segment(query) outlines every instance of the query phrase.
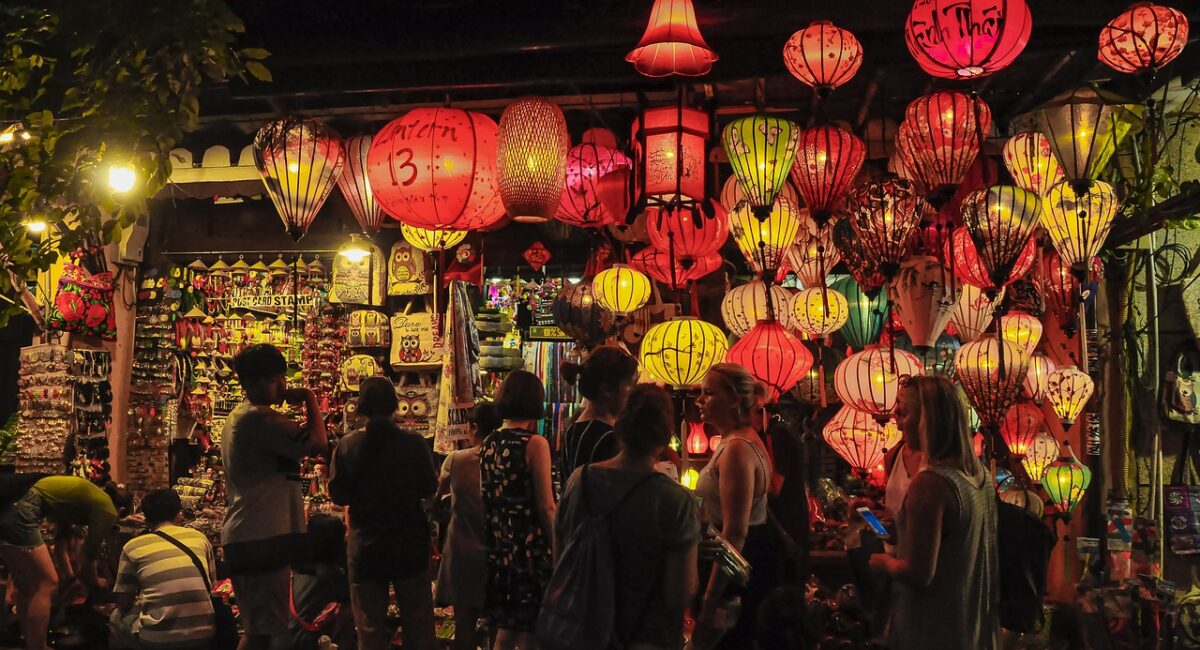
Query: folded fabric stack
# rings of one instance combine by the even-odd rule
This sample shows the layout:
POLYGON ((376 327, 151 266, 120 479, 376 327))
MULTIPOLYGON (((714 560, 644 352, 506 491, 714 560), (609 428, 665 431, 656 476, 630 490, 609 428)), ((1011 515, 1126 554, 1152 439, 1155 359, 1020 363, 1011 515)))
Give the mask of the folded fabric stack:
POLYGON ((506 334, 512 330, 513 324, 510 316, 497 309, 481 309, 475 316, 476 327, 480 337, 480 367, 487 370, 511 370, 523 368, 522 354, 518 348, 505 345, 506 334))

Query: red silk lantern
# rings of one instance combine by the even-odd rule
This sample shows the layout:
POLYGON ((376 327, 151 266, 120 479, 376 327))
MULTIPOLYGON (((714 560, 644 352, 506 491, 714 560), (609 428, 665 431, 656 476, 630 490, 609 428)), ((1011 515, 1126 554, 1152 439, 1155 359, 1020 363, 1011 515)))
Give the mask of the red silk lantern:
POLYGON ((785 44, 783 51, 784 62, 790 73, 805 84, 816 89, 819 95, 825 95, 851 79, 861 67, 863 52, 861 44, 851 32, 837 27, 828 21, 815 21, 805 29, 795 32, 785 44))
POLYGON ((631 159, 615 147, 615 140, 610 133, 605 132, 603 137, 593 132, 585 135, 585 142, 568 149, 565 186, 555 216, 558 220, 571 225, 587 228, 598 228, 624 219, 625 213, 613 214, 602 199, 603 187, 600 180, 612 173, 628 173, 632 167, 631 159), (597 141, 598 137, 609 142, 597 141))
POLYGON ((689 431, 686 442, 687 450, 689 454, 699 456, 707 453, 710 447, 708 438, 705 432, 705 426, 703 422, 693 422, 688 424, 689 431))
POLYGON ((1041 409, 1027 402, 1019 402, 1009 408, 1000 424, 1000 434, 1008 449, 1011 454, 1021 459, 1025 457, 1037 437, 1045 428, 1044 417, 1041 409))
POLYGON ((533 97, 518 100, 510 104, 502 113, 497 134, 498 187, 505 208, 514 221, 538 223, 548 221, 557 211, 566 181, 565 169, 569 142, 565 118, 557 104, 545 99, 533 97))
MULTIPOLYGON (((980 258, 970 233, 964 226, 955 229, 947 246, 946 257, 953 260, 956 274, 968 283, 983 289, 994 289, 995 287, 985 266, 980 258)), ((1013 266, 1005 285, 1010 284, 1027 274, 1037 261, 1038 246, 1035 238, 1031 237, 1026 243, 1013 266)))
POLYGON ((675 258, 686 266, 690 265, 695 259, 719 251, 729 237, 729 218, 723 207, 714 201, 710 204, 714 214, 711 218, 705 216, 701 211, 684 208, 670 209, 648 208, 647 228, 651 245, 663 252, 673 252, 675 258))
MULTIPOLYGON (((911 241, 928 204, 918 195, 912 183, 896 178, 889 178, 883 180, 866 182, 855 187, 846 197, 846 220, 852 227, 861 250, 874 261, 881 273, 886 277, 893 277, 908 254, 911 241)), ((843 257, 850 257, 843 247, 842 251, 843 257)))
POLYGON ((637 47, 626 55, 626 61, 633 63, 637 72, 650 77, 675 76, 701 76, 708 73, 718 56, 705 42, 699 30, 692 0, 655 0, 648 25, 637 47))
POLYGON ((639 162, 635 169, 637 186, 643 197, 650 205, 673 206, 681 203, 702 201, 705 195, 706 145, 710 132, 709 116, 704 111, 676 106, 665 106, 645 110, 632 125, 632 137, 634 156, 639 162))
POLYGON ((842 260, 850 271, 862 293, 873 295, 881 289, 888 279, 879 271, 879 262, 865 247, 862 241, 858 239, 855 230, 850 224, 848 219, 841 219, 834 223, 832 229, 832 236, 834 243, 840 254, 842 260))
POLYGON ((1028 42, 1032 26, 1032 18, 1025 0, 916 0, 908 17, 905 29, 905 41, 911 54, 924 71, 931 76, 949 79, 964 79, 984 77, 1006 67, 1020 54, 1028 42))
POLYGON ((458 109, 438 108, 418 108, 389 123, 373 138, 368 157, 368 175, 375 198, 389 216, 415 227, 436 230, 477 230, 494 224, 504 216, 504 208, 498 195, 496 148, 497 125, 485 114, 458 109))
POLYGON ((289 117, 267 123, 255 135, 252 151, 256 165, 267 191, 290 236, 297 242, 303 237, 341 175, 345 155, 338 134, 322 122, 307 118, 289 117))
POLYGON ((1177 9, 1148 2, 1139 2, 1109 22, 1100 32, 1098 56, 1099 60, 1118 72, 1133 74, 1149 71, 1157 71, 1180 55, 1188 40, 1189 28, 1187 17, 1177 9))
POLYGON ((940 91, 918 98, 910 103, 906 111, 906 119, 901 123, 897 136, 897 150, 906 171, 927 194, 944 194, 961 182, 978 155, 981 136, 985 138, 991 127, 991 113, 986 103, 960 92, 940 91))
POLYGON ((948 324, 961 296, 961 285, 955 286, 951 272, 944 268, 936 258, 927 256, 914 256, 901 264, 900 271, 889 286, 889 298, 894 307, 894 314, 898 317, 914 348, 923 352, 932 350, 948 324))
POLYGON ((988 272, 989 285, 1004 286, 1012 281, 1016 264, 1031 241, 1033 232, 1038 225, 1041 212, 1041 198, 1035 193, 1014 186, 998 185, 974 192, 963 201, 962 214, 964 225, 970 234, 979 257, 988 272))
POLYGON ((1016 401, 1028 368, 1028 357, 1020 347, 1015 344, 988 336, 962 345, 955 355, 956 376, 971 404, 979 415, 981 423, 986 427, 998 425, 1009 407, 1016 401))
POLYGON ((367 174, 368 158, 373 136, 353 136, 344 142, 346 157, 343 173, 338 177, 337 183, 356 220, 367 234, 377 233, 381 228, 384 214, 373 194, 367 174))
POLYGON ((923 371, 922 364, 915 355, 900 349, 873 348, 851 355, 837 366, 834 379, 836 392, 845 404, 885 420, 891 416, 900 387, 901 377, 920 375, 923 371))
POLYGON ((899 443, 902 436, 896 426, 891 421, 881 424, 874 416, 849 406, 843 406, 823 428, 823 437, 833 450, 847 462, 856 473, 863 476, 882 463, 887 450, 899 443))
POLYGON ((827 223, 819 228, 812 220, 806 220, 800 227, 795 243, 786 256, 787 264, 800 279, 804 287, 825 286, 826 276, 841 260, 840 251, 833 241, 834 223, 827 223))
POLYGON ((762 320, 742 338, 730 348, 725 361, 741 365, 768 387, 769 401, 774 401, 782 393, 790 390, 813 366, 813 357, 804 344, 776 320, 762 320))
POLYGON ((818 225, 823 225, 827 221, 838 201, 844 196, 859 173, 865 157, 866 147, 858 137, 836 126, 821 126, 802 131, 797 144, 796 158, 790 173, 791 178, 818 225))
POLYGON ((688 283, 708 275, 720 268, 723 262, 719 254, 711 253, 692 258, 691 264, 685 267, 678 259, 674 259, 665 251, 648 247, 631 256, 630 265, 671 289, 681 289, 688 283))

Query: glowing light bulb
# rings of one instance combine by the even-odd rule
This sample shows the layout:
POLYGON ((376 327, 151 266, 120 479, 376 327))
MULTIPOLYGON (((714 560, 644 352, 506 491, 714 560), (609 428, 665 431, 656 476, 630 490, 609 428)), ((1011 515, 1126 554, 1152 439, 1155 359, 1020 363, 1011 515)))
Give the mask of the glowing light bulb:
POLYGON ((294 174, 298 174, 300 170, 299 163, 288 163, 287 168, 288 172, 294 174))
POLYGON ((137 174, 131 167, 124 165, 111 165, 108 170, 108 182, 110 189, 116 192, 121 193, 127 192, 133 189, 137 179, 137 174))
POLYGON ((29 232, 35 234, 39 234, 44 232, 47 230, 48 226, 47 222, 42 219, 33 219, 26 222, 26 227, 29 232))
POLYGON ((13 142, 15 136, 13 132, 5 132, 0 134, 0 144, 5 144, 13 142))

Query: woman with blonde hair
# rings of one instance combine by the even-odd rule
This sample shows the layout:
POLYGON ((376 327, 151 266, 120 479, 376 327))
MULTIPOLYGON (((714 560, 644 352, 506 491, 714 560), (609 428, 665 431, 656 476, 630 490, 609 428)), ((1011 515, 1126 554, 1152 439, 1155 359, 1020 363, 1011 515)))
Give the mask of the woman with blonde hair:
POLYGON ((895 556, 880 553, 870 557, 871 568, 887 573, 893 580, 893 594, 888 629, 888 645, 893 648, 920 648, 924 650, 963 649, 992 650, 997 646, 998 606, 997 506, 992 478, 973 453, 967 409, 959 390, 942 376, 916 376, 905 380, 896 400, 895 420, 907 439, 920 445, 926 461, 923 468, 912 480, 897 519, 899 541, 895 556))

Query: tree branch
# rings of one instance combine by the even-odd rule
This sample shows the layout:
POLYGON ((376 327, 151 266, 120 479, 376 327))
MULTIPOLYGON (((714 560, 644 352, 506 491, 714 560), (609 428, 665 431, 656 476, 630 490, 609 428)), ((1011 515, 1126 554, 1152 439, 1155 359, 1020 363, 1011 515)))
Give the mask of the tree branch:
POLYGON ((1151 207, 1137 218, 1121 220, 1116 223, 1105 242, 1104 248, 1109 249, 1128 244, 1143 236, 1161 229, 1168 221, 1192 217, 1200 212, 1200 181, 1190 181, 1181 185, 1179 194, 1151 207))

